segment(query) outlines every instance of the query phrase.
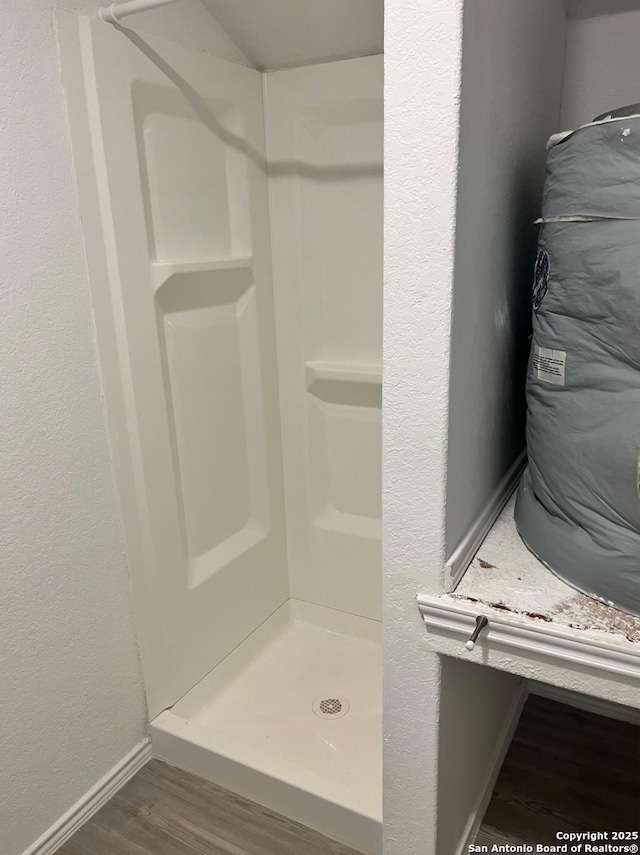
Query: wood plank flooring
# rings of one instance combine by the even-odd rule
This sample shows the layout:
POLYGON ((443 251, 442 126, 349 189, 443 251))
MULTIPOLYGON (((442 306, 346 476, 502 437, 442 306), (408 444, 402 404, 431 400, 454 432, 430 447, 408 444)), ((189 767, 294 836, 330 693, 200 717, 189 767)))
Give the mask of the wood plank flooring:
POLYGON ((355 850, 331 840, 316 832, 208 782, 156 760, 152 760, 130 781, 58 851, 58 855, 360 855, 355 850))
MULTIPOLYGON (((554 843, 557 831, 636 830, 640 824, 640 728, 570 707, 541 697, 530 696, 508 753, 476 843, 481 844, 506 843, 554 843)), ((59 855, 359 855, 354 850, 203 780, 153 759, 104 807, 59 850, 59 855)))
POLYGON ((490 847, 494 844, 524 844, 528 842, 505 832, 502 832, 483 824, 474 841, 476 845, 487 845, 490 847))
POLYGON ((557 843, 556 832, 563 831, 639 830, 640 824, 640 727, 593 714, 533 694, 528 700, 498 779, 491 802, 484 818, 482 834, 489 834, 489 839, 480 842, 491 842, 491 832, 505 835, 505 842, 557 843))

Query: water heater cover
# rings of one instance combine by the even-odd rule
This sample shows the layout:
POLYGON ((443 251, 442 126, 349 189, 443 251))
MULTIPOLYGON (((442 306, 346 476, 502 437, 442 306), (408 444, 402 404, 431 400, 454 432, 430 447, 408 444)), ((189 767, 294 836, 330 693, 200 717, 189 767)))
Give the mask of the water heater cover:
POLYGON ((550 140, 540 234, 533 289, 533 337, 527 377, 527 439, 529 463, 519 488, 516 506, 516 526, 526 545, 549 569, 582 592, 634 614, 640 614, 640 114, 640 104, 550 140))

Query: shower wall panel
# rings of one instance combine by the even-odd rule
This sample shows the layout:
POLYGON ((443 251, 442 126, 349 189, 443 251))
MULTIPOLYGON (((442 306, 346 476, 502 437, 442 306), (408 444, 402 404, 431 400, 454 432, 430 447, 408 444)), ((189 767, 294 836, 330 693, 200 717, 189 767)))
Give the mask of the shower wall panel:
POLYGON ((378 619, 381 607, 380 517, 381 467, 382 212, 382 56, 376 56, 268 73, 265 78, 269 188, 276 309, 291 594, 296 598, 378 619))
POLYGON ((110 404, 142 653, 151 715, 176 701, 288 598, 288 588, 274 323, 261 82, 260 73, 85 18, 64 23, 84 74, 84 118, 91 144, 83 148, 78 128, 74 137, 78 172, 92 164, 101 222, 85 226, 95 299, 110 312, 95 311, 100 335, 107 344, 101 355, 105 372, 117 372, 119 400, 110 404), (112 417, 120 406, 122 418, 112 417))

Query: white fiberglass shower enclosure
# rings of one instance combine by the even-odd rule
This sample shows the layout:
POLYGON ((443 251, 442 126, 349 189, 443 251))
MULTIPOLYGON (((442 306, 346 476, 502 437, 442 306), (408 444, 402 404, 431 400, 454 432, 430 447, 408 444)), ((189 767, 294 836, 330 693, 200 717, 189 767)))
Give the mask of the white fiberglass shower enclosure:
POLYGON ((381 791, 380 530, 380 460, 382 217, 382 59, 372 56, 264 73, 91 19, 58 15, 62 64, 114 459, 118 480, 155 753, 371 854, 380 850, 381 791))

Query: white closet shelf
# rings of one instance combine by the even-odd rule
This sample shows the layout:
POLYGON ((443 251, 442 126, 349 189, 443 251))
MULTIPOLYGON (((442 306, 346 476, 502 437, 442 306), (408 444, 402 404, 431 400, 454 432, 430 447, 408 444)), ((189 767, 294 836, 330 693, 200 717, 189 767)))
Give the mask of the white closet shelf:
POLYGON ((438 596, 420 595, 417 600, 428 632, 435 640, 438 636, 459 639, 461 655, 477 656, 465 653, 464 645, 471 634, 477 614, 489 619, 489 627, 482 631, 477 647, 482 650, 495 645, 520 654, 541 654, 564 663, 568 668, 572 665, 586 666, 593 670, 620 674, 640 680, 640 618, 621 611, 580 593, 556 576, 530 553, 518 535, 513 518, 515 499, 512 497, 492 527, 454 593, 438 596))
MULTIPOLYGON (((540 655, 559 662, 566 668, 577 666, 595 672, 603 672, 640 680, 640 644, 620 641, 614 637, 608 642, 585 631, 551 627, 547 623, 537 624, 534 617, 522 616, 506 617, 499 611, 483 604, 453 600, 449 594, 439 598, 420 594, 418 604, 429 635, 459 639, 460 654, 469 656, 470 661, 483 661, 485 648, 497 647, 521 655, 540 655), (476 656, 465 652, 465 645, 475 626, 475 618, 479 613, 490 619, 487 628, 483 630, 476 646, 476 656)), ((441 652, 451 652, 449 647, 441 652)))
POLYGON ((322 381, 352 383, 372 385, 382 385, 382 366, 366 365, 351 366, 319 361, 309 361, 305 363, 308 387, 315 382, 322 381))
POLYGON ((168 279, 177 274, 192 274, 239 269, 253 268, 253 255, 248 255, 211 259, 197 259, 177 262, 167 261, 151 261, 151 277, 154 291, 158 290, 168 279))

